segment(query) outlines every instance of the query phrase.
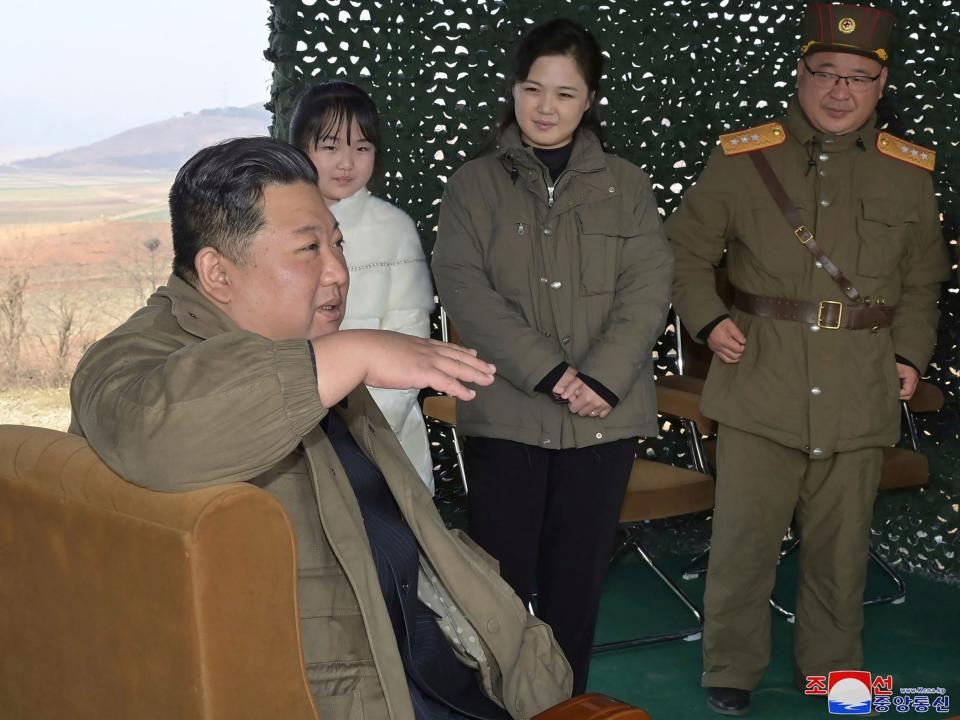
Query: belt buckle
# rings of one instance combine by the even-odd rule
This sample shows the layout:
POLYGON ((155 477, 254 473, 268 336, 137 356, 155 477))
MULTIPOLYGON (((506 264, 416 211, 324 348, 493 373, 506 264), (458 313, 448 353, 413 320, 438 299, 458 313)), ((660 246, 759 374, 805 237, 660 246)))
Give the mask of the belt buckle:
POLYGON ((801 243, 805 245, 811 241, 814 237, 812 232, 804 225, 801 225, 794 230, 794 234, 801 243))
POLYGON ((841 326, 844 306, 842 302, 837 301, 821 300, 819 304, 817 323, 818 326, 825 329, 839 329, 841 326), (835 325, 831 324, 824 324, 823 319, 824 311, 826 305, 834 305, 838 306, 838 317, 835 325))

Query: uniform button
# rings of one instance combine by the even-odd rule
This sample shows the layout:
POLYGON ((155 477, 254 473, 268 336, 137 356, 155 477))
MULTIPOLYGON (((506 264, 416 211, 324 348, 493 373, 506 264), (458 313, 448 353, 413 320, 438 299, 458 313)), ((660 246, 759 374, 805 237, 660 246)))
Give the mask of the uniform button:
POLYGON ((818 156, 818 158, 821 162, 825 162, 828 161, 829 157, 827 154, 823 153, 818 156))
POLYGON ((603 434, 601 432, 597 432, 595 435, 596 440, 597 439, 601 439, 603 438, 603 434))
POLYGON ((555 281, 550 283, 550 287, 553 289, 559 289, 562 287, 562 283, 559 281, 555 281))
POLYGON ((831 204, 830 200, 824 199, 820 201, 820 205, 825 208, 829 207, 831 204))
POLYGON ((569 344, 570 340, 570 336, 565 336, 561 338, 561 343, 565 345, 569 344))
POLYGON ((813 386, 810 390, 811 395, 815 396, 819 396, 822 392, 821 388, 817 386, 813 386))
POLYGON ((552 230, 549 228, 545 228, 543 231, 544 235, 549 236, 552 234, 552 230))
POLYGON ((820 331, 820 327, 818 325, 814 324, 809 326, 811 327, 809 328, 811 332, 816 333, 820 331))
POLYGON ((541 446, 548 446, 551 444, 551 440, 549 439, 544 439, 541 444, 543 445, 541 446))
POLYGON ((615 187, 611 186, 608 188, 608 192, 612 194, 613 193, 615 193, 615 187))
POLYGON ((497 632, 499 629, 499 624, 496 618, 490 618, 487 623, 487 627, 488 631, 493 632, 497 632))
POLYGON ((408 581, 404 580, 401 584, 401 592, 404 594, 408 594, 410 587, 410 585, 408 581))
POLYGON ((823 455, 824 454, 822 449, 820 448, 814 448, 810 451, 810 455, 814 457, 819 457, 823 455))
POLYGON ((822 269, 823 265, 821 261, 817 260, 816 262, 815 260, 815 267, 818 269, 822 269))

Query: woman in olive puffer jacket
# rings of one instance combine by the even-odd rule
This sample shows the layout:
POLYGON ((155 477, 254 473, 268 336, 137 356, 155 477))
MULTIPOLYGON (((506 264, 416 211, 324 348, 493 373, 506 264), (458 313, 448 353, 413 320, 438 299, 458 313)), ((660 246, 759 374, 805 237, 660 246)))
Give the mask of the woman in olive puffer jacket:
POLYGON ((536 596, 537 614, 551 625, 574 670, 574 693, 584 692, 602 582, 639 436, 657 433, 651 350, 662 330, 669 303, 672 261, 648 177, 637 167, 602 150, 598 106, 602 58, 596 40, 581 26, 562 17, 532 28, 516 48, 504 116, 487 151, 464 165, 450 180, 444 194, 432 267, 441 300, 464 342, 497 366, 496 382, 478 390, 475 401, 458 405, 458 426, 467 437, 470 534, 500 562, 502 575, 525 601, 536 596))

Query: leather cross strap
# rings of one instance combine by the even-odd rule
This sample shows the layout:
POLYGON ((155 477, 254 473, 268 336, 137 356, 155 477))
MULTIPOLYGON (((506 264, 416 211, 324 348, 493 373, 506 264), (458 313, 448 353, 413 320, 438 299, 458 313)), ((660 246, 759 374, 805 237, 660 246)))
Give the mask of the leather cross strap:
POLYGON ((757 170, 778 207, 793 230, 794 234, 801 243, 821 264, 823 268, 840 287, 845 296, 854 302, 858 302, 862 297, 852 283, 832 261, 823 252, 816 242, 812 233, 805 225, 765 156, 759 150, 749 154, 757 170))
POLYGON ((799 322, 827 329, 838 329, 842 328, 852 330, 885 328, 892 324, 895 306, 858 304, 852 305, 830 300, 811 302, 760 296, 735 289, 734 307, 752 315, 799 322))

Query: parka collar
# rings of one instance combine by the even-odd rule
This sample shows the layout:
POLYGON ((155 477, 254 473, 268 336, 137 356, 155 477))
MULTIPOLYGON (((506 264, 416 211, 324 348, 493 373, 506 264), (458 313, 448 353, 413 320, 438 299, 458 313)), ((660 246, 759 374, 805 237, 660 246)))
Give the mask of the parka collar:
POLYGON ((827 150, 842 151, 857 146, 863 149, 872 146, 874 139, 874 132, 877 121, 877 112, 873 112, 860 129, 841 135, 833 135, 824 133, 814 128, 806 116, 795 96, 789 103, 786 119, 786 123, 788 134, 798 140, 803 146, 811 142, 819 147, 825 146, 827 150))
POLYGON ((213 336, 239 329, 237 325, 194 287, 175 274, 171 274, 166 286, 162 286, 155 291, 154 297, 164 298, 171 303, 171 312, 183 330, 202 339, 208 339, 213 336))
MULTIPOLYGON (((546 170, 545 166, 536 156, 532 148, 523 144, 517 124, 513 122, 503 133, 495 152, 508 171, 515 169, 529 169, 546 170)), ((592 131, 585 129, 578 129, 574 137, 574 145, 566 169, 582 173, 590 173, 606 168, 603 149, 597 137, 592 131)))

